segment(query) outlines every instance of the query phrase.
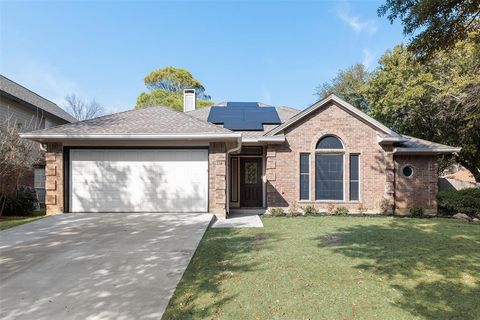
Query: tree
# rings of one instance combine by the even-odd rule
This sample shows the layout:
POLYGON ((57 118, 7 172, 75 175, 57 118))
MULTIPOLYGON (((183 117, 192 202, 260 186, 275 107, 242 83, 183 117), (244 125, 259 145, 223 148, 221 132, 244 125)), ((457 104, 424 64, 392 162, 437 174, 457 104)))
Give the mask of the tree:
MULTIPOLYGON (((161 105, 170 107, 178 111, 183 111, 183 95, 173 94, 166 90, 160 89, 155 90, 149 93, 142 92, 137 98, 137 102, 136 107, 138 109, 152 106, 161 105)), ((204 107, 213 105, 212 101, 197 99, 197 107, 204 107)))
POLYGON ((100 116, 104 114, 104 110, 103 106, 99 104, 96 100, 86 101, 81 97, 74 94, 70 94, 65 97, 66 104, 65 107, 68 112, 77 119, 81 121, 93 118, 100 116))
POLYGON ((370 75, 363 64, 356 64, 345 70, 340 70, 337 75, 333 80, 324 83, 316 88, 316 95, 321 99, 332 93, 340 97, 354 106, 363 111, 368 112, 368 104, 364 96, 364 92, 370 75))
POLYGON ((473 173, 476 181, 480 182, 480 98, 480 46, 470 39, 479 36, 473 33, 466 40, 458 41, 449 51, 439 51, 432 55, 428 61, 419 62, 413 54, 403 46, 398 46, 384 55, 379 62, 380 67, 374 72, 369 81, 365 94, 372 116, 401 133, 445 144, 462 147, 461 152, 456 156, 456 160, 473 173))
POLYGON ((0 123, 0 216, 2 215, 6 199, 17 192, 19 181, 33 164, 38 161, 37 154, 34 150, 33 142, 20 138, 16 123, 12 119, 12 117, 8 117, 0 123))
POLYGON ((169 66, 165 68, 156 70, 147 75, 144 80, 145 85, 151 92, 142 92, 137 98, 136 108, 143 108, 158 105, 164 105, 180 111, 183 111, 183 89, 195 89, 197 97, 197 106, 200 107, 209 106, 213 104, 210 100, 210 96, 205 93, 205 89, 199 80, 195 79, 189 71, 169 66))
MULTIPOLYGON (((424 59, 431 57, 435 52, 452 48, 457 41, 467 39, 472 32, 480 30, 480 0, 387 0, 385 4, 379 7, 378 12, 379 16, 386 16, 392 24, 396 19, 400 19, 403 25, 403 31, 405 35, 412 36, 409 47, 417 58, 424 59)), ((474 41, 478 43, 480 40, 480 33, 476 33, 474 41)))

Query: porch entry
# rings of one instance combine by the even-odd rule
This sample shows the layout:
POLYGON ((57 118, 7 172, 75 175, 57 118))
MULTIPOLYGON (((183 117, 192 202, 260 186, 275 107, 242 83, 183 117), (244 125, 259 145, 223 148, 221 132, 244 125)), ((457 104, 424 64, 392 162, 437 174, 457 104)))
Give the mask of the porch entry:
POLYGON ((262 194, 262 158, 240 158, 240 207, 262 207, 263 203, 262 194))

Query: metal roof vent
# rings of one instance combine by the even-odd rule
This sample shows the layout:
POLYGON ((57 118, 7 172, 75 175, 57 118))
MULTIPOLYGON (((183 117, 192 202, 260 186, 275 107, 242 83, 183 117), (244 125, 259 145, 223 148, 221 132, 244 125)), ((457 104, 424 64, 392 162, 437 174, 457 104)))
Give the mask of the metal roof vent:
POLYGON ((184 89, 183 94, 184 99, 183 100, 184 112, 187 112, 192 111, 196 109, 196 96, 195 89, 184 89))

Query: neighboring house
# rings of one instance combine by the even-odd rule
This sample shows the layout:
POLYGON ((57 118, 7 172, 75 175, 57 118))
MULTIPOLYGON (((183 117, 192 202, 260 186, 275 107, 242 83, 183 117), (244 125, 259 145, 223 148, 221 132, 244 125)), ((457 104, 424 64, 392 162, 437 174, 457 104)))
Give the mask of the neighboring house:
POLYGON ((196 110, 192 93, 186 92, 184 113, 161 106, 119 113, 29 133, 22 134, 22 137, 47 144, 46 165, 47 210, 49 214, 65 212, 121 212, 178 211, 211 212, 223 219, 232 208, 254 208, 264 210, 270 207, 304 206, 310 204, 325 209, 332 206, 345 206, 353 213, 360 211, 379 212, 389 203, 396 214, 407 214, 410 208, 421 207, 428 213, 436 211, 437 175, 437 156, 457 152, 461 149, 398 134, 332 94, 302 111, 284 107, 272 107, 257 103, 226 103, 196 110))
MULTIPOLYGON (((20 132, 30 131, 47 128, 73 122, 77 120, 54 103, 42 97, 11 80, 1 75, 0 76, 0 125, 5 125, 8 120, 8 125, 16 126, 20 132)), ((22 180, 21 184, 36 188, 38 200, 43 205, 45 198, 45 162, 38 143, 34 149, 32 156, 35 159, 39 159, 35 163, 34 168, 28 172, 22 180)))
POLYGON ((445 174, 439 178, 439 191, 448 190, 460 190, 470 188, 480 188, 480 183, 477 183, 474 178, 472 173, 460 165, 456 164, 451 166, 448 170, 452 170, 451 174, 445 174))

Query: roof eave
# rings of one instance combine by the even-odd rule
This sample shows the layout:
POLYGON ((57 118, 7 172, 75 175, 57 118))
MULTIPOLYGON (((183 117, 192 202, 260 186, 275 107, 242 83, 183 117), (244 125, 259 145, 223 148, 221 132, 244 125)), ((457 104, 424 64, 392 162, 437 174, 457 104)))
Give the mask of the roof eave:
POLYGON ((270 144, 276 144, 283 143, 287 140, 286 139, 284 135, 279 135, 275 136, 263 136, 256 138, 242 138, 242 142, 245 143, 251 143, 270 144))
POLYGON ((377 138, 378 143, 381 144, 385 144, 402 143, 407 142, 411 139, 400 135, 390 136, 382 136, 378 135, 377 138))
POLYGON ((452 154, 457 153, 461 151, 461 148, 416 148, 398 147, 393 150, 394 155, 395 154, 412 155, 420 155, 424 154, 426 155, 431 154, 435 154, 439 155, 444 154, 452 154))
POLYGON ((30 132, 32 133, 21 133, 19 137, 43 143, 46 142, 76 141, 81 140, 91 141, 92 140, 116 141, 120 140, 141 141, 172 141, 177 140, 202 141, 215 141, 236 140, 242 137, 240 133, 209 133, 187 134, 45 134, 30 132))

